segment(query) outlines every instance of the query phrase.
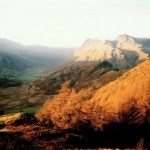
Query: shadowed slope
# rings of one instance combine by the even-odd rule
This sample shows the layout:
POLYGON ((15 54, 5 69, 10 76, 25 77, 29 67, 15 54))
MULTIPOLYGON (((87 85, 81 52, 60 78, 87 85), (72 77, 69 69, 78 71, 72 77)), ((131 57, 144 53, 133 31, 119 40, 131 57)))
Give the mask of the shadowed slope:
POLYGON ((61 89, 61 87, 65 82, 70 81, 69 85, 67 86, 70 88, 74 88, 78 91, 81 89, 85 88, 85 89, 92 86, 92 82, 96 79, 100 79, 102 75, 103 75, 109 72, 113 75, 112 76, 110 79, 110 81, 111 81, 117 78, 117 76, 121 75, 124 71, 120 71, 116 68, 114 68, 112 64, 107 61, 102 61, 102 62, 90 64, 90 65, 83 66, 81 65, 72 65, 65 68, 57 71, 50 75, 36 80, 33 83, 34 85, 42 90, 46 91, 48 95, 49 94, 52 95, 58 93, 59 89, 61 89))

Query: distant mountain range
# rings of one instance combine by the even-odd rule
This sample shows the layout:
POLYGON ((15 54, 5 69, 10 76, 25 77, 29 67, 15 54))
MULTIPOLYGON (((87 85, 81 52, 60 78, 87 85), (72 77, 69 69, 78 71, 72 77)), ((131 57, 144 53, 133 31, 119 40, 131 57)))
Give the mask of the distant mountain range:
POLYGON ((59 48, 55 47, 55 48, 38 45, 27 46, 5 39, 0 38, 0 78, 10 78, 30 81, 35 79, 46 74, 52 73, 52 70, 58 70, 60 66, 64 66, 73 65, 77 64, 82 65, 101 62, 106 60, 112 64, 114 68, 123 69, 129 69, 146 60, 149 59, 150 53, 150 39, 146 38, 136 38, 125 34, 123 35, 119 35, 114 41, 106 40, 90 39, 86 40, 84 44, 80 48, 76 50, 69 48, 59 48))
POLYGON ((119 35, 114 41, 106 40, 90 39, 86 40, 84 44, 77 50, 74 53, 74 57, 76 57, 77 58, 75 62, 78 63, 86 64, 92 62, 98 61, 102 61, 106 60, 112 63, 114 67, 121 69, 126 69, 131 68, 144 61, 148 59, 149 59, 150 53, 150 39, 148 38, 137 38, 124 34, 123 35, 119 35))
POLYGON ((50 70, 54 69, 57 65, 65 63, 68 59, 72 53, 73 49, 65 48, 55 48, 43 46, 36 45, 30 46, 26 46, 19 43, 14 42, 6 39, 0 39, 0 77, 13 78, 18 78, 21 76, 26 76, 24 75, 33 76, 38 74, 40 77, 40 73, 44 71, 44 70, 48 68, 50 70))

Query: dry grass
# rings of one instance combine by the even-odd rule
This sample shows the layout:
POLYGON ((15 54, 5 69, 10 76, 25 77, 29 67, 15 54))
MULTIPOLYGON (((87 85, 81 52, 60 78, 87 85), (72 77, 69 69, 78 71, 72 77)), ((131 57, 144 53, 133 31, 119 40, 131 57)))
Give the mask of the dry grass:
POLYGON ((79 92, 74 91, 76 90, 71 89, 71 90, 66 87, 68 87, 68 83, 66 83, 65 85, 64 83, 62 90, 61 88, 60 94, 55 96, 53 100, 47 101, 44 106, 36 115, 40 121, 45 122, 43 123, 50 124, 55 123, 56 126, 63 129, 67 129, 72 128, 72 126, 76 125, 77 120, 78 122, 78 118, 76 118, 76 116, 80 116, 80 111, 84 102, 91 98, 94 90, 90 89, 86 90, 82 90, 79 92))
POLYGON ((43 126, 35 125, 21 125, 19 126, 8 126, 7 128, 10 130, 14 130, 22 133, 25 140, 30 141, 31 143, 31 145, 35 145, 37 149, 42 149, 53 150, 57 149, 59 150, 69 148, 73 149, 79 147, 79 145, 83 147, 82 145, 84 140, 80 135, 75 134, 61 131, 53 129, 54 128, 48 128, 43 126))
POLYGON ((147 117, 147 111, 150 107, 149 103, 150 95, 150 61, 147 61, 142 64, 132 69, 116 80, 99 89, 95 91, 91 89, 82 90, 77 93, 73 90, 69 90, 67 87, 67 83, 65 84, 60 92, 60 94, 56 96, 53 100, 46 102, 43 108, 37 113, 37 117, 43 122, 52 124, 62 129, 78 129, 81 123, 86 125, 89 124, 95 130, 102 130, 105 124, 109 124, 112 120, 117 122, 119 121, 119 117, 122 112, 128 113, 131 107, 135 106, 139 111, 138 115, 132 118, 132 123, 138 123, 139 120, 141 124, 144 123, 145 119, 143 119, 147 117))
POLYGON ((12 125, 12 124, 16 125, 27 124, 36 124, 37 122, 36 118, 32 115, 27 113, 17 113, 13 114, 9 114, 0 116, 0 124, 8 125, 12 125))
POLYGON ((17 114, 12 114, 4 115, 0 116, 0 123, 8 124, 17 119, 21 117, 22 113, 15 113, 17 114))

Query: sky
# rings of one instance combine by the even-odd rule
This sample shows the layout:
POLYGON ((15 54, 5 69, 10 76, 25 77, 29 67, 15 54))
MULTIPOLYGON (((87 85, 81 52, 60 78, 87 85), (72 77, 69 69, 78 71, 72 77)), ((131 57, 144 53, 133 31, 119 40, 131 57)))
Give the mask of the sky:
POLYGON ((150 0, 0 0, 0 38, 5 38, 13 40, 28 45, 34 44, 50 46, 55 47, 77 47, 81 45, 87 38, 110 39, 115 39, 118 35, 122 34, 126 34, 137 37, 150 37, 150 0))

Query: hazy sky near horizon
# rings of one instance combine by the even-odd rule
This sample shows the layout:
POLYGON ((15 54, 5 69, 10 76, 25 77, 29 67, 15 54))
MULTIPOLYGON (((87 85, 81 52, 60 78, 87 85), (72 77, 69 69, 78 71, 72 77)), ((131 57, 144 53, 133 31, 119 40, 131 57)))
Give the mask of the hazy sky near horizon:
POLYGON ((0 38, 6 38, 26 44, 38 44, 50 46, 67 47, 76 47, 81 45, 87 38, 110 39, 115 39, 117 35, 122 34, 128 34, 133 36, 142 37, 150 37, 150 0, 0 0, 0 38))

